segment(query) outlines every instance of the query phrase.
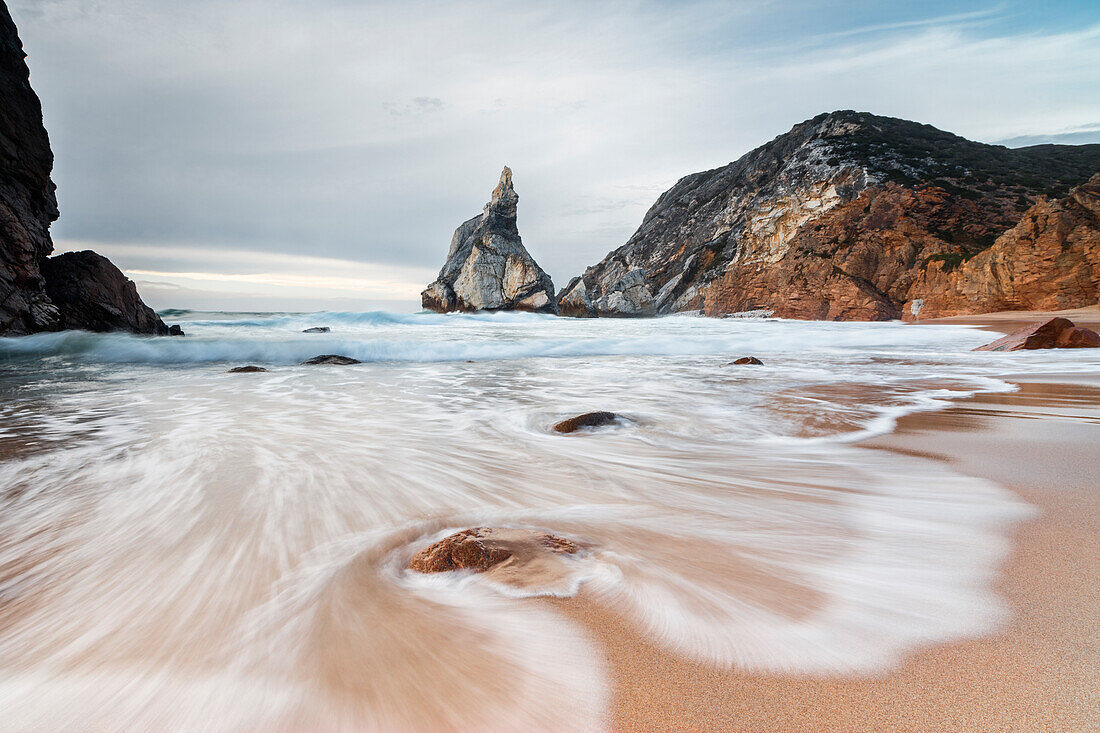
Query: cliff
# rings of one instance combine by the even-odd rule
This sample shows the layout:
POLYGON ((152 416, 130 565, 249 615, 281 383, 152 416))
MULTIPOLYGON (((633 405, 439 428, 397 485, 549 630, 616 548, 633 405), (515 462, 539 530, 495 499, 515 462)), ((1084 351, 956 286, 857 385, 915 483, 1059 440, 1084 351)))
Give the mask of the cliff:
POLYGON ((166 334, 169 328, 138 297, 134 284, 107 260, 89 252, 48 259, 54 247, 48 230, 59 214, 51 175, 53 159, 39 99, 29 84, 29 72, 19 35, 5 3, 0 0, 0 123, 0 336, 12 336, 68 328, 85 328, 95 330, 129 330, 141 333, 166 334))
MULTIPOLYGON (((922 314, 997 310, 1005 302, 1038 302, 1007 294, 1003 266, 987 280, 1000 279, 1001 285, 971 288, 963 262, 979 270, 984 260, 979 255, 1035 212, 1072 209, 1078 226, 1092 229, 1070 191, 1100 169, 1100 146, 1041 146, 1013 149, 973 142, 926 125, 851 111, 818 115, 724 167, 687 176, 659 198, 629 241, 569 283, 558 296, 562 315, 632 316, 699 310, 711 315, 766 309, 781 317, 848 320, 892 320, 912 311, 914 300, 924 299, 922 314)), ((1001 247, 998 262, 1013 261, 1014 271, 1025 272, 1060 308, 1096 304, 1098 280, 1086 256, 1053 261, 1032 247, 1017 246, 1023 235, 1001 247)), ((1073 241, 1088 239, 1078 232, 1073 241)))
POLYGON ((490 201, 483 209, 483 213, 463 223, 454 233, 446 261, 437 278, 422 293, 422 307, 438 312, 496 310, 556 311, 554 288, 550 277, 542 270, 523 246, 517 227, 518 196, 513 187, 511 170, 505 166, 490 201))
POLYGON ((42 122, 41 103, 29 83, 29 72, 17 30, 5 4, 0 2, 0 115, 0 335, 15 335, 56 328, 58 314, 47 298, 40 268, 42 261, 53 251, 48 227, 58 216, 54 185, 50 178, 53 162, 48 136, 42 122))

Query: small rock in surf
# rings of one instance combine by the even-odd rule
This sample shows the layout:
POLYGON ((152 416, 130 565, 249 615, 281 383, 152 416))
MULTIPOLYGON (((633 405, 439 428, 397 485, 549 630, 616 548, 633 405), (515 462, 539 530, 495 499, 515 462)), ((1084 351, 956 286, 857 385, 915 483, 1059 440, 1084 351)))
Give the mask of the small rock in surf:
POLYGON ((301 363, 304 365, 348 365, 361 363, 360 361, 346 356, 329 354, 314 357, 301 363))
POLYGON ((609 424, 615 421, 619 417, 615 413, 604 411, 597 411, 582 414, 559 422, 553 426, 553 430, 559 433, 572 433, 582 428, 597 427, 609 424))
POLYGON ((754 356, 747 356, 736 359, 736 360, 725 365, 725 366, 742 365, 763 365, 763 362, 754 356))
POLYGON ((327 333, 331 331, 330 327, 320 326, 315 327, 311 327, 303 330, 302 333, 327 333))
POLYGON ((168 336, 181 336, 181 337, 186 335, 182 329, 178 324, 174 324, 169 327, 168 336))
POLYGON ((247 365, 229 369, 227 373, 246 373, 269 372, 266 368, 254 365, 247 365))
POLYGON ((577 544, 559 536, 527 530, 513 530, 481 527, 461 531, 446 537, 416 553, 407 565, 408 569, 422 573, 434 573, 466 569, 482 572, 515 557, 519 563, 541 555, 577 554, 579 548, 577 544))

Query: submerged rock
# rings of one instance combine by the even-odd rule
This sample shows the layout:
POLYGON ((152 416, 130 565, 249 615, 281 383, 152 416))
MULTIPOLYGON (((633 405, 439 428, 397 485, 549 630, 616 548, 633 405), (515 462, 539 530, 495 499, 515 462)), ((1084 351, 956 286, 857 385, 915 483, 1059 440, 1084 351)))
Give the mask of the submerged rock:
POLYGON ((604 426, 611 423, 618 419, 618 415, 612 412, 602 411, 595 411, 586 413, 558 422, 553 426, 553 430, 559 433, 571 433, 583 428, 604 426))
POLYGON ((341 355, 328 354, 316 356, 301 363, 304 365, 348 365, 361 363, 359 360, 341 355))
POLYGON ((268 369, 254 365, 247 365, 229 369, 227 373, 249 373, 268 372, 268 369))
POLYGON ((303 330, 302 333, 327 333, 331 331, 330 327, 319 326, 317 327, 311 327, 303 330))
POLYGON ((741 357, 725 365, 727 366, 740 365, 763 365, 763 362, 754 356, 744 356, 746 357, 741 357))
POLYGON ((557 312, 552 279, 539 266, 523 246, 516 224, 518 197, 513 187, 511 169, 505 167, 490 201, 485 206, 482 214, 463 223, 454 233, 446 261, 436 280, 422 292, 422 305, 425 309, 440 312, 509 310, 557 312))
POLYGON ((1077 327, 1071 320, 1057 317, 1040 324, 1031 325, 1018 330, 986 345, 976 348, 975 351, 1007 351, 1064 348, 1100 348, 1100 334, 1087 328, 1077 327))
POLYGON ((98 332, 127 331, 141 334, 168 335, 169 329, 150 307, 144 304, 138 295, 135 284, 106 258, 92 251, 68 252, 48 259, 43 264, 47 295, 58 310, 60 329, 79 329, 98 332))
POLYGON ((540 554, 576 554, 579 549, 577 544, 569 540, 555 535, 527 530, 514 530, 478 527, 461 531, 446 537, 415 554, 408 564, 408 569, 422 573, 434 573, 466 569, 482 572, 515 557, 521 561, 540 554))

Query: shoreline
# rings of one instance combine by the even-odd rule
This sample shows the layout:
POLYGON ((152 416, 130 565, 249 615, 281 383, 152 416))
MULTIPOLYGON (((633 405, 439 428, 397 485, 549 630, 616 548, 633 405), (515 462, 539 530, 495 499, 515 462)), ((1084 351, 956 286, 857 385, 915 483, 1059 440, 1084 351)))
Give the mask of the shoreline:
MULTIPOLYGON (((856 443, 864 449, 914 455, 947 463, 963 474, 994 481, 1037 509, 1036 515, 1013 526, 1007 534, 1012 547, 1000 567, 993 590, 1005 601, 1012 614, 1002 626, 981 636, 914 649, 892 670, 868 676, 780 675, 715 669, 680 657, 654 644, 624 621, 579 599, 554 599, 551 604, 583 625, 604 652, 611 690, 610 728, 617 731, 680 730, 810 731, 825 730, 934 730, 938 731, 1091 730, 1100 728, 1100 599, 1095 580, 1100 569, 1100 494, 1095 446, 1100 444, 1100 376, 1011 374, 1002 377, 1020 388, 1015 392, 978 394, 938 411, 912 413, 901 418, 892 432, 856 443)), ((990 314, 919 322, 971 324, 1004 334, 1039 319, 1063 316, 1092 329, 1100 325, 1100 307, 1067 312, 990 314)))

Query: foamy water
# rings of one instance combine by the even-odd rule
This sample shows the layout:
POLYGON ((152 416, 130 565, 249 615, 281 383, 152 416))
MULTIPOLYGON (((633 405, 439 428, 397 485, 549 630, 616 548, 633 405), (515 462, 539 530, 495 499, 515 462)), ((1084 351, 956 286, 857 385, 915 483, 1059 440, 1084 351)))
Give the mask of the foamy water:
POLYGON ((602 654, 584 628, 554 612, 541 595, 574 595, 610 610, 671 651, 717 667, 808 674, 866 674, 888 669, 916 646, 988 632, 1006 617, 990 585, 1010 527, 1029 510, 1006 491, 933 462, 859 448, 858 439, 890 430, 898 416, 978 392, 1012 389, 998 375, 1028 370, 1095 371, 1099 359, 1087 353, 974 354, 990 334, 963 327, 670 318, 584 321, 530 315, 268 314, 173 314, 189 335, 183 339, 64 333, 0 340, 0 729, 82 729, 600 730, 605 723, 609 696, 602 654), (585 546, 550 579, 521 586, 463 574, 419 576, 403 569, 413 552, 450 531, 480 525, 546 530, 585 546), (588 410, 614 410, 625 417, 616 426, 565 437, 548 430, 557 419, 588 410), (320 353, 345 354, 366 363, 347 367, 296 365, 320 353), (227 374, 226 368, 247 363, 266 365, 271 373, 227 374), (763 359, 765 367, 723 366, 746 353, 763 359), (331 334, 301 334, 314 325, 329 325, 331 334))

